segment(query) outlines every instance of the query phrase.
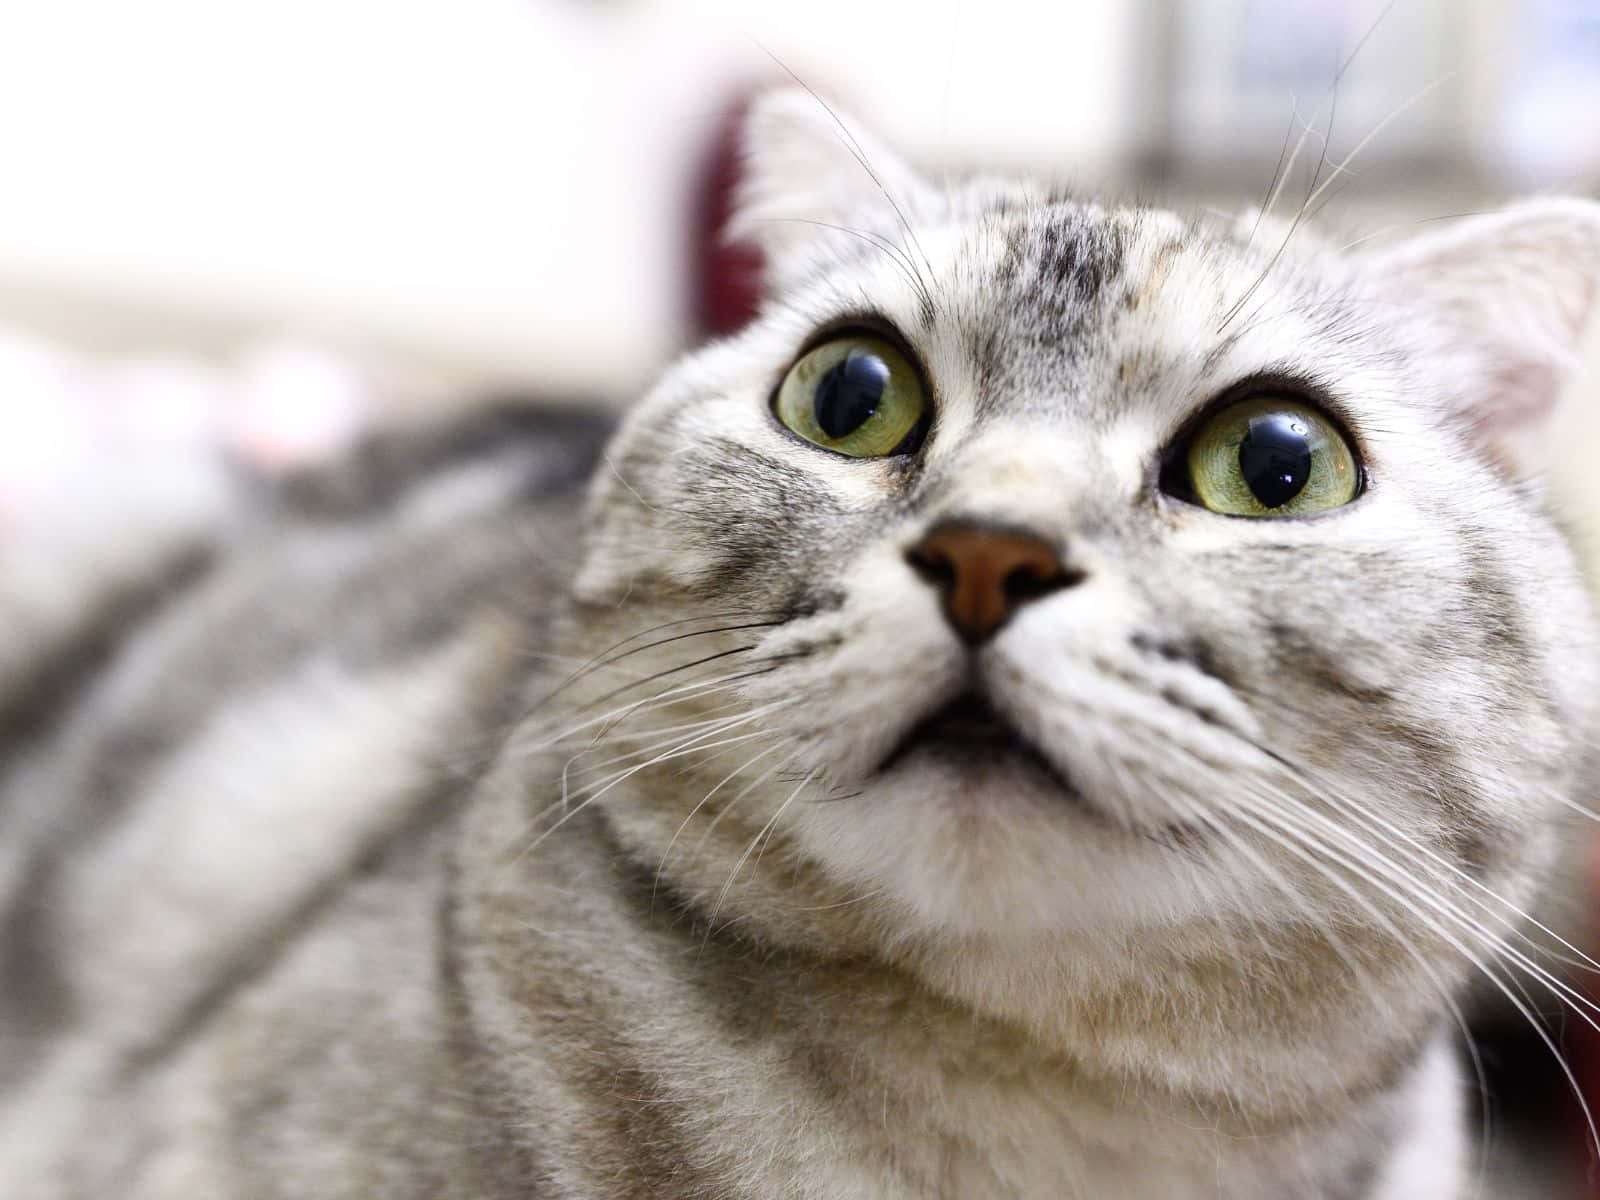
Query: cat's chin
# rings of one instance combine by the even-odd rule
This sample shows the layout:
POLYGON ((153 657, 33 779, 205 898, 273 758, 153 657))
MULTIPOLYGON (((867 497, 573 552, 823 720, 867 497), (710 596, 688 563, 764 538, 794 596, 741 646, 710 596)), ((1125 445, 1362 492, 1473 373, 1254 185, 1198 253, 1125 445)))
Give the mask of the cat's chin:
POLYGON ((1195 848, 1153 836, 1114 817, 1081 792, 1064 790, 1054 775, 1019 754, 920 743, 844 802, 811 805, 790 828, 805 854, 824 864, 850 895, 873 895, 894 927, 919 937, 1023 938, 1075 934, 1095 937, 1213 914, 1248 893, 1235 882, 1211 890, 1196 874, 1195 848))
MULTIPOLYGON (((1043 743, 981 679, 970 676, 955 689, 931 687, 929 707, 913 710, 849 784, 849 802, 810 806, 793 827, 807 851, 855 890, 895 901, 894 909, 919 935, 1000 938, 1106 933, 1212 916, 1232 905, 1252 903, 1249 890, 1230 877, 1213 890, 1205 884, 1206 831, 1183 820, 1195 804, 1176 805, 1155 794, 1129 805, 1091 758, 1079 770, 1055 743, 1043 743)), ((1084 733, 1095 724, 1091 714, 1079 712, 1084 733)))

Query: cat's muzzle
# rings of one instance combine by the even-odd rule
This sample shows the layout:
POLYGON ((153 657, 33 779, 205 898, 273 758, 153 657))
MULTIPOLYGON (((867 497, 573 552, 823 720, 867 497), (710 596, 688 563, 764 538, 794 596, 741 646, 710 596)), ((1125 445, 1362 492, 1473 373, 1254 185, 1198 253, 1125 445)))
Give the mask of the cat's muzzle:
POLYGON ((970 687, 915 722, 879 765, 880 775, 894 770, 913 755, 932 754, 958 766, 989 766, 1011 761, 1043 776, 1051 785, 1078 800, 1083 797, 1063 771, 993 706, 978 687, 970 687))

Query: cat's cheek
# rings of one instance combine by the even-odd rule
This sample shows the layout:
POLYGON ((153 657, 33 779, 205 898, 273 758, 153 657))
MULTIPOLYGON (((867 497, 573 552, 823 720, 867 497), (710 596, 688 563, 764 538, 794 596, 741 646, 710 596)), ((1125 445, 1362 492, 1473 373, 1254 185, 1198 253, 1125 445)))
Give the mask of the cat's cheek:
POLYGON ((847 789, 868 785, 910 727, 963 686, 968 656, 946 625, 933 592, 912 575, 895 544, 887 542, 865 555, 837 586, 847 599, 838 611, 784 627, 762 643, 761 656, 784 665, 753 680, 748 689, 752 703, 783 703, 788 734, 798 742, 802 769, 816 769, 837 786, 847 789))
POLYGON ((657 540, 658 552, 649 553, 650 541, 636 536, 623 541, 602 536, 594 539, 572 584, 572 596, 579 604, 619 606, 630 601, 644 601, 649 594, 665 588, 691 592, 716 568, 711 554, 676 545, 669 550, 664 540, 657 540), (649 581, 649 589, 640 588, 644 581, 649 581))
POLYGON ((1065 597, 1054 612, 1047 606, 1023 614, 998 641, 984 672, 997 704, 1037 748, 1053 761, 1091 807, 1130 829, 1160 833, 1215 816, 1229 794, 1229 781, 1248 775, 1262 763, 1252 743, 1261 731, 1254 716, 1223 683, 1191 666, 1128 649, 1138 626, 1129 603, 1112 592, 1102 597, 1065 597))

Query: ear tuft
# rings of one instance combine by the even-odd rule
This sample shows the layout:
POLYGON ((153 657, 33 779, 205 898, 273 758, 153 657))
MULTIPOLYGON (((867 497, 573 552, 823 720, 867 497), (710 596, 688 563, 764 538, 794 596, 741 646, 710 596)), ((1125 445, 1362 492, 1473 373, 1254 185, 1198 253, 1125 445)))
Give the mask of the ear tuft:
POLYGON ((1380 286, 1410 307, 1431 313, 1449 340, 1452 357, 1463 368, 1459 377, 1446 382, 1454 390, 1458 413, 1482 453, 1508 476, 1520 480, 1541 476, 1548 463, 1551 432, 1566 383, 1600 289, 1600 205, 1587 200, 1554 198, 1525 202, 1498 213, 1467 219, 1444 231, 1419 237, 1378 256, 1380 286))
POLYGON ((767 93, 754 103, 744 128, 744 169, 734 213, 727 230, 728 238, 756 244, 766 257, 768 286, 780 285, 809 260, 819 247, 844 237, 887 237, 897 244, 901 239, 901 222, 927 212, 937 193, 891 150, 808 91, 796 88, 767 93))

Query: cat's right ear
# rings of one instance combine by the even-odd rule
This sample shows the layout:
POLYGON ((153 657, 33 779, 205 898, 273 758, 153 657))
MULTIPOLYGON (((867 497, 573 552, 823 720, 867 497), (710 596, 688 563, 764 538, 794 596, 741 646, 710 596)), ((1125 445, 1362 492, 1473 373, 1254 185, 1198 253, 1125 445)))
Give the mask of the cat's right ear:
POLYGON ((744 165, 734 214, 726 231, 730 240, 750 242, 763 252, 765 288, 772 293, 809 272, 841 240, 861 239, 894 249, 907 243, 906 226, 928 218, 940 204, 939 193, 898 155, 810 92, 797 88, 771 92, 756 100, 746 120, 743 141, 744 165))

